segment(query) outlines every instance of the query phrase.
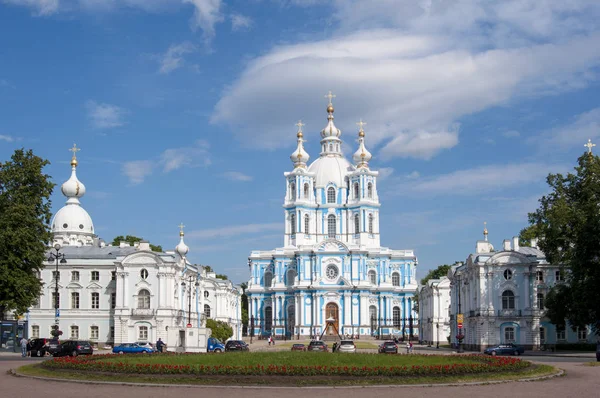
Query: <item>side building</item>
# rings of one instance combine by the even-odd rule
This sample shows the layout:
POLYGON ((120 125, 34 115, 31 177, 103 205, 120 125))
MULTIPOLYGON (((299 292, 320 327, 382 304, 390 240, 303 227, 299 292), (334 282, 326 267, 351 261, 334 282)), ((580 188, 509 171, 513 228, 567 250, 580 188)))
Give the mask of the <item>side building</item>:
POLYGON ((431 279, 424 285, 419 287, 418 294, 420 329, 420 333, 419 340, 429 345, 449 344, 448 339, 450 335, 450 280, 446 277, 438 279, 431 279))

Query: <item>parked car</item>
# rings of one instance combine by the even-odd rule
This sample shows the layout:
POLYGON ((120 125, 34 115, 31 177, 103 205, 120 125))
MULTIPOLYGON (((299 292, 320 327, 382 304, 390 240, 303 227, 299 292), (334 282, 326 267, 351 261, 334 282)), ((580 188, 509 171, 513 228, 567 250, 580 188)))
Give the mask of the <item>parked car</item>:
POLYGON ((306 351, 306 347, 305 344, 299 343, 295 343, 297 344, 293 344, 291 348, 291 351, 306 351))
POLYGON ((156 351, 152 347, 142 346, 137 343, 123 343, 113 348, 112 352, 117 354, 140 353, 146 354, 147 353, 153 353, 156 351))
POLYGON ((54 355, 58 350, 59 347, 61 343, 59 340, 60 339, 53 338, 55 339, 51 339, 47 342, 48 352, 50 355, 54 355))
POLYGON ((55 357, 64 356, 70 356, 75 357, 79 355, 93 355, 93 349, 92 345, 89 341, 75 340, 69 340, 61 343, 58 347, 57 351, 53 354, 55 357))
POLYGON ((28 348, 30 352, 31 357, 44 357, 49 350, 48 344, 50 340, 45 338, 34 338, 29 341, 28 348))
POLYGON ((225 351, 250 351, 249 347, 247 343, 241 340, 230 340, 226 342, 225 347, 225 351))
POLYGON ((318 340, 314 340, 310 342, 308 346, 307 351, 315 351, 328 352, 328 349, 327 344, 322 341, 318 340))
POLYGON ((336 350, 337 352, 346 353, 354 353, 356 352, 356 348, 355 344, 353 340, 341 340, 336 350))
POLYGON ((493 356, 498 355, 511 355, 509 354, 519 355, 524 353, 524 348, 511 343, 507 344, 502 344, 487 348, 484 352, 484 354, 493 355, 493 356))
POLYGON ((381 353, 390 353, 397 354, 398 352, 398 345, 393 341, 386 341, 379 345, 378 352, 381 353))
POLYGON ((150 348, 154 350, 154 345, 151 343, 147 341, 139 341, 135 343, 141 347, 150 348))
POLYGON ((596 358, 599 363, 600 361, 600 343, 598 343, 596 349, 596 358))
POLYGON ((209 352, 220 353, 225 351, 225 346, 219 339, 212 337, 211 336, 208 340, 207 345, 207 352, 209 352))

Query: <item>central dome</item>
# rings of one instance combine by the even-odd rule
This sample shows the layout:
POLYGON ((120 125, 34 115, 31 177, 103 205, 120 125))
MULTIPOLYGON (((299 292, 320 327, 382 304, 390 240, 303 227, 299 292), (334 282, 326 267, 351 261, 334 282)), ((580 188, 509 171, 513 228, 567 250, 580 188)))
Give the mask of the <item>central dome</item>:
POLYGON ((91 218, 85 209, 78 205, 74 204, 68 204, 60 209, 56 214, 51 222, 52 228, 52 233, 63 233, 81 235, 94 235, 94 227, 91 218))
POLYGON ((347 174, 355 170, 354 166, 346 159, 342 156, 322 156, 315 160, 309 167, 308 171, 315 173, 315 188, 321 188, 326 187, 328 184, 333 183, 338 187, 342 187, 346 185, 345 178, 347 174))

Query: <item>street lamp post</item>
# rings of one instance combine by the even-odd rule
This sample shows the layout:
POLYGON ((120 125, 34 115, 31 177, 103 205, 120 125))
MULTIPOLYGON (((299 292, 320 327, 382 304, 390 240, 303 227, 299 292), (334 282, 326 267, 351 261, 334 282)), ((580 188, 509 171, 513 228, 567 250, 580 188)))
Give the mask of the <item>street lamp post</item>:
POLYGON ((54 260, 56 265, 54 277, 55 281, 55 295, 54 299, 55 315, 55 329, 57 334, 59 331, 59 318, 60 314, 59 309, 59 290, 58 286, 59 276, 59 262, 63 265, 67 263, 64 253, 60 253, 61 247, 60 243, 56 242, 53 247, 55 253, 51 251, 48 257, 48 262, 53 262, 54 260))
MULTIPOLYGON (((458 341, 458 347, 457 352, 459 353, 463 353, 464 351, 462 344, 462 341, 464 337, 464 335, 462 332, 462 323, 460 323, 461 328, 458 328, 458 333, 456 337, 458 341)), ((457 279, 458 283, 458 314, 462 314, 461 307, 461 275, 458 275, 457 279)), ((458 319, 458 315, 457 318, 457 324, 459 324, 458 319)), ((462 322, 462 318, 460 321, 462 322)))
MULTIPOLYGON (((189 283, 188 294, 188 320, 187 327, 192 327, 191 320, 191 301, 192 283, 194 280, 194 276, 190 275, 187 279, 189 283)), ((195 284, 194 285, 195 287, 199 287, 200 283, 196 280, 195 284)), ((186 285, 185 280, 181 282, 182 287, 186 288, 185 287, 185 286, 186 285)))

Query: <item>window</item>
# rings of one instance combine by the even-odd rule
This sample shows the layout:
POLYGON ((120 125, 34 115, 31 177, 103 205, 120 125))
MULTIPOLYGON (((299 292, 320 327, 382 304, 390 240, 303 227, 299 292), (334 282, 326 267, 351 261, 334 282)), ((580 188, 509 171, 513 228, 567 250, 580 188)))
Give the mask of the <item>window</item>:
POLYGON ((272 307, 268 306, 267 308, 266 306, 264 311, 265 317, 265 330, 266 330, 270 331, 272 328, 272 321, 273 316, 272 307))
POLYGON ((91 294, 91 308, 94 309, 99 309, 99 305, 100 297, 99 293, 95 292, 94 292, 92 293, 91 294))
POLYGON ((31 337, 34 338, 39 338, 39 326, 37 325, 33 325, 31 329, 31 337))
POLYGON ((149 291, 145 289, 143 289, 139 291, 138 296, 138 304, 137 308, 140 309, 149 309, 150 307, 150 300, 151 296, 149 291))
POLYGON ((335 238, 336 232, 336 219, 335 215, 329 215, 328 218, 328 237, 331 238, 335 238))
POLYGON ((310 184, 306 183, 305 182, 303 190, 304 196, 304 198, 308 199, 310 195, 309 194, 309 185, 310 184))
POLYGON ((510 269, 506 269, 503 274, 506 281, 507 280, 511 280, 513 275, 512 271, 510 269))
POLYGON ((290 217, 290 226, 291 231, 290 231, 293 236, 296 232, 296 218, 295 214, 291 214, 290 217))
POLYGON ((204 307, 204 314, 207 319, 211 317, 211 309, 209 305, 207 304, 205 304, 204 307))
POLYGON ((290 197, 292 201, 296 199, 296 187, 295 183, 291 182, 289 186, 290 192, 290 197))
POLYGON ((79 337, 79 327, 77 326, 71 326, 70 329, 70 339, 78 339, 79 337))
POLYGON ((60 302, 60 293, 53 292, 52 295, 52 302, 53 308, 59 308, 60 302))
POLYGON ((563 277, 562 272, 559 270, 558 269, 555 273, 555 278, 556 282, 560 282, 564 280, 563 277))
POLYGON ((505 343, 511 343, 515 341, 515 328, 513 327, 506 327, 504 331, 504 335, 505 343))
POLYGON ((148 339, 148 326, 139 326, 138 333, 138 339, 143 341, 147 341, 148 339))
POLYGON ((374 218, 372 214, 369 214, 368 219, 368 226, 369 234, 373 234, 373 218, 374 218))
POLYGON ((537 305, 539 309, 541 309, 545 308, 544 303, 544 294, 542 293, 537 293, 537 305))
POLYGON ((370 270, 368 273, 368 276, 370 283, 375 285, 377 283, 376 278, 376 272, 374 270, 370 270))
POLYGON ((90 339, 93 340, 98 340, 99 336, 99 327, 97 326, 91 326, 90 329, 90 339))
POLYGON ((204 297, 207 298, 209 297, 210 293, 207 291, 204 292, 204 297))
POLYGON ((359 199, 359 185, 356 181, 353 185, 354 191, 354 197, 357 199, 359 199))
POLYGON ((111 280, 116 280, 116 271, 111 271, 111 280))
POLYGON ((536 281, 539 282, 543 282, 544 280, 544 276, 543 271, 536 271, 536 281))
POLYGON ((393 308, 393 322, 394 328, 398 329, 401 327, 400 314, 401 314, 400 309, 400 308, 396 306, 394 307, 393 308))
POLYGON ((587 335, 588 335, 587 331, 587 327, 582 327, 584 328, 578 328, 577 331, 578 340, 583 341, 587 340, 587 335))
POLYGON ((99 272, 97 271, 92 271, 91 274, 91 281, 99 281, 99 272))
POLYGON ((57 281, 56 280, 60 281, 60 271, 52 271, 52 274, 53 280, 57 281))
POLYGON ((502 309, 505 310, 511 310, 515 308, 515 299, 514 294, 511 290, 507 290, 502 293, 502 309))
POLYGON ((115 333, 115 328, 116 327, 112 326, 110 328, 110 339, 114 339, 115 333))
POLYGON ((144 280, 146 280, 148 276, 148 271, 146 269, 142 269, 140 272, 140 277, 144 280))
POLYGON ((333 280, 337 278, 339 274, 339 271, 336 265, 331 264, 327 266, 326 271, 326 277, 330 279, 331 280, 333 280))
POLYGON ((310 220, 310 219, 309 215, 305 215, 304 220, 304 232, 305 234, 309 234, 310 220))
POLYGON ((77 292, 72 292, 71 295, 71 308, 74 309, 79 309, 79 293, 77 292))
POLYGON ((392 285, 395 286, 400 286, 400 277, 399 273, 395 272, 392 275, 392 285))
POLYGON ((78 282, 79 280, 79 272, 77 271, 72 271, 71 276, 71 281, 78 282))
POLYGON ((376 306, 370 306, 369 309, 369 317, 371 325, 371 329, 375 329, 377 324, 377 310, 376 306))
POLYGON ((117 308, 116 307, 116 293, 112 292, 114 293, 111 293, 111 309, 117 308))
POLYGON ((360 218, 359 214, 355 214, 354 219, 354 224, 355 234, 359 234, 360 232, 360 218))
POLYGON ((336 201, 336 195, 335 188, 333 187, 329 187, 327 191, 327 203, 335 203, 336 201))
POLYGON ((296 275, 296 271, 292 269, 291 269, 287 271, 286 276, 286 283, 288 286, 292 286, 294 283, 294 282, 296 275))
POLYGON ((272 282, 273 274, 270 272, 266 272, 264 275, 264 287, 270 287, 272 286, 272 282))
POLYGON ((367 186, 367 195, 369 199, 372 199, 373 197, 373 185, 370 181, 367 186))
POLYGON ((565 330, 565 326, 564 324, 562 325, 556 325, 556 339, 559 340, 565 340, 566 336, 565 330))
POLYGON ((540 327, 539 329, 540 341, 541 343, 545 343, 546 339, 546 331, 545 327, 540 327))

